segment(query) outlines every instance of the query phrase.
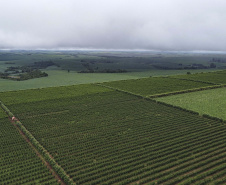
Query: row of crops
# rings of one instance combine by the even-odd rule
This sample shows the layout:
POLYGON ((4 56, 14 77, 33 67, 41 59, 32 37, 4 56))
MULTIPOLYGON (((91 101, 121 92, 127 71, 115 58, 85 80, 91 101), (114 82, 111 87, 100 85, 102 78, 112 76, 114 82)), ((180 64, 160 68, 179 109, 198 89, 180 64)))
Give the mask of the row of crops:
POLYGON ((181 75, 173 76, 173 78, 184 79, 198 81, 202 82, 206 82, 216 84, 226 84, 226 77, 225 79, 226 74, 226 70, 221 71, 212 72, 204 73, 199 73, 187 75, 181 75))
POLYGON ((40 101, 54 99, 59 98, 63 98, 67 97, 68 98, 76 96, 80 96, 84 94, 92 94, 102 92, 110 91, 109 89, 97 87, 98 86, 92 86, 88 84, 83 84, 85 85, 64 86, 57 87, 53 87, 38 89, 22 90, 18 91, 0 92, 0 100, 4 102, 3 103, 8 105, 10 104, 14 104, 30 102, 40 101))
POLYGON ((7 118, 7 116, 3 110, 3 109, 0 108, 0 119, 3 118, 7 118))
POLYGON ((0 146, 1 144, 0 151, 0 184, 7 184, 11 185, 18 184, 57 184, 57 181, 51 173, 43 163, 34 151, 25 140, 19 133, 15 126, 9 122, 8 118, 6 118, 4 111, 0 111, 0 127, 1 125, 0 134, 0 146))
MULTIPOLYGON (((29 145, 24 137, 20 134, 19 129, 9 121, 8 116, 0 106, 0 120, 1 126, 0 137, 5 139, 0 140, 1 147, 0 160, 1 167, 0 172, 0 184, 58 184, 58 182, 53 175, 49 170, 42 162, 37 155, 34 149, 29 145)), ((101 88, 94 86, 91 90, 90 86, 82 85, 77 90, 77 86, 62 87, 42 89, 34 89, 26 91, 14 91, 5 93, 1 93, 1 100, 3 99, 8 104, 12 104, 16 106, 21 103, 22 104, 26 104, 26 102, 30 102, 39 101, 47 99, 49 101, 53 98, 67 97, 69 100, 71 96, 76 96, 84 94, 89 94, 96 93, 104 91, 111 91, 105 88, 101 88)), ((24 109, 32 110, 33 109, 24 105, 24 109)), ((4 109, 8 110, 8 108, 2 105, 4 109)))
POLYGON ((138 79, 117 81, 107 82, 101 84, 102 86, 106 86, 111 88, 124 91, 143 96, 148 96, 152 98, 155 97, 169 95, 184 93, 215 88, 218 88, 226 84, 226 70, 222 71, 204 73, 200 73, 185 75, 181 75, 165 77, 153 77, 138 79))
POLYGON ((146 78, 131 80, 126 80, 109 82, 103 83, 103 85, 116 89, 122 90, 136 94, 144 96, 156 95, 158 94, 169 93, 193 89, 209 87, 214 85, 208 83, 191 81, 180 79, 175 78, 157 77, 149 77, 151 78, 146 78))
MULTIPOLYGON (((24 103, 17 100, 14 103, 3 97, 2 100, 7 106, 21 121, 24 125, 64 169, 77 184, 127 184, 132 183, 147 184, 175 184, 179 183, 184 184, 203 184, 207 183, 222 184, 226 183, 225 171, 226 163, 226 127, 223 123, 202 117, 177 109, 121 92, 104 90, 101 86, 100 91, 67 97, 54 96, 54 94, 49 98, 31 101, 28 101, 24 103)), ((20 93, 18 93, 16 98, 20 99, 20 93)), ((77 86, 76 89, 82 88, 82 86, 77 86)), ((90 90, 95 86, 90 85, 90 90)), ((168 80, 165 84, 169 84, 168 80)), ((32 93, 30 98, 32 100, 32 93)))

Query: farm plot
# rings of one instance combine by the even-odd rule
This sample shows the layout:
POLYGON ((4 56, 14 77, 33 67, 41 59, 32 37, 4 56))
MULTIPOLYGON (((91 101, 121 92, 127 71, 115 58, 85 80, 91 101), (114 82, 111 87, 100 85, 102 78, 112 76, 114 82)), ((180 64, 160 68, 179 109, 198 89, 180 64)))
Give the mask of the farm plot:
POLYGON ((201 114, 206 114, 226 120, 226 113, 225 115, 226 109, 226 88, 217 88, 219 89, 214 89, 196 92, 193 92, 184 94, 180 94, 166 97, 158 98, 156 99, 159 101, 174 105, 179 106, 183 108, 195 111, 200 113, 201 114))
POLYGON ((78 184, 127 184, 132 183, 147 184, 175 184, 179 183, 183 184, 222 183, 226 183, 226 179, 225 175, 226 171, 226 126, 220 122, 215 121, 208 119, 180 110, 130 95, 114 91, 103 92, 78 96, 61 98, 31 102, 14 104, 10 104, 8 107, 22 122, 25 126, 34 136, 50 153, 54 158, 74 180, 78 184))
POLYGON ((6 118, 7 116, 3 110, 3 109, 0 108, 0 120, 2 118, 6 118))
POLYGON ((30 102, 46 100, 61 98, 69 97, 80 96, 84 94, 90 94, 102 92, 111 91, 109 89, 91 85, 89 84, 85 84, 83 85, 65 86, 36 89, 25 90, 17 91, 11 91, 4 93, 5 92, 0 92, 0 100, 4 101, 4 103, 8 105, 10 104, 14 104, 30 102))
POLYGON ((134 80, 130 80, 116 81, 103 83, 103 85, 122 90, 145 96, 152 95, 167 93, 168 93, 185 90, 199 88, 203 87, 212 86, 209 84, 200 82, 196 82, 178 79, 158 77, 152 77, 150 78, 145 78, 134 80))
POLYGON ((5 117, 2 112, 0 112, 0 122, 1 126, 0 133, 0 147, 1 145, 0 152, 0 184, 8 184, 12 185, 17 184, 57 184, 57 181, 51 173, 38 157, 29 145, 22 137, 19 133, 17 129, 9 122, 8 118, 2 118, 5 117))
POLYGON ((186 79, 197 81, 207 82, 215 84, 226 84, 226 70, 222 71, 220 71, 204 73, 199 73, 186 75, 182 75, 172 76, 173 78, 186 79))

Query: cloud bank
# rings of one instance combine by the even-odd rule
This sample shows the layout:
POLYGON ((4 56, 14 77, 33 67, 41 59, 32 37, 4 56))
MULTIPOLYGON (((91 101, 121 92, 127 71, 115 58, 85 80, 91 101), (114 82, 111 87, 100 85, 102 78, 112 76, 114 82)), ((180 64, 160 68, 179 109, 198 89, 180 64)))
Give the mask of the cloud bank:
POLYGON ((226 17, 226 0, 133 0, 31 0, 0 0, 1 9, 0 14, 0 49, 8 48, 11 49, 34 49, 43 48, 47 49, 56 48, 72 48, 113 49, 130 49, 165 50, 210 50, 226 51, 226 23, 225 25, 226 17))

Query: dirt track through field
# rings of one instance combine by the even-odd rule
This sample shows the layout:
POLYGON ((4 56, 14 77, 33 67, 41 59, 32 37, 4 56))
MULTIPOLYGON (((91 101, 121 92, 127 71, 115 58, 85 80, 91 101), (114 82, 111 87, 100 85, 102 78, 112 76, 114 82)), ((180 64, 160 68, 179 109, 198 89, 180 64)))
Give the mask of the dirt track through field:
POLYGON ((39 158, 40 158, 43 163, 49 170, 53 176, 57 179, 58 183, 60 183, 62 185, 66 185, 63 181, 58 175, 52 168, 50 164, 46 161, 38 151, 33 145, 30 141, 25 135, 18 127, 15 123, 15 122, 16 121, 20 121, 16 118, 15 117, 15 121, 12 121, 13 120, 9 118, 10 121, 16 128, 21 135, 31 147, 35 152, 39 158))

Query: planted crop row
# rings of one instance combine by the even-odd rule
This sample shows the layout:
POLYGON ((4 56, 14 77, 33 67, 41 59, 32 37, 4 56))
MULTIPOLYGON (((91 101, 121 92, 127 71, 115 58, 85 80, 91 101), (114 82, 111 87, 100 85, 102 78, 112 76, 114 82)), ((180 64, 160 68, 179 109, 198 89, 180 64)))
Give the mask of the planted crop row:
POLYGON ((36 89, 25 90, 15 91, 4 92, 0 92, 0 100, 4 102, 5 105, 16 104, 20 103, 33 102, 45 100, 55 99, 60 98, 64 98, 68 97, 68 98, 77 96, 81 96, 85 94, 94 94, 98 93, 112 91, 110 90, 102 87, 98 87, 94 85, 88 84, 82 84, 84 85, 65 86, 36 89))
POLYGON ((175 78, 157 77, 151 77, 149 78, 145 78, 133 80, 126 80, 109 82, 103 83, 103 85, 116 89, 122 90, 139 95, 146 96, 150 96, 158 94, 166 94, 181 91, 185 91, 191 89, 197 89, 202 87, 202 88, 210 86, 211 85, 207 83, 197 82, 185 80, 175 78))
POLYGON ((222 70, 224 71, 209 72, 205 73, 199 73, 187 75, 181 75, 173 76, 173 78, 184 79, 189 80, 202 82, 206 83, 207 82, 215 84, 226 84, 226 70, 222 70))
POLYGON ((57 180, 53 177, 51 173, 47 168, 41 161, 36 154, 22 137, 17 130, 15 126, 14 126, 9 122, 8 118, 1 118, 0 121, 1 128, 0 135, 0 143, 1 147, 0 152, 0 184, 11 184, 9 185, 18 184, 32 183, 51 184, 57 184, 57 180))
POLYGON ((222 169, 221 162, 224 162, 225 154, 226 128, 224 124, 216 120, 200 117, 196 112, 187 112, 171 106, 129 95, 124 93, 111 91, 68 98, 57 98, 53 100, 44 100, 30 103, 9 105, 9 107, 22 121, 25 126, 54 158, 73 179, 77 184, 110 184, 115 183, 126 184, 139 182, 140 183, 161 183, 168 184, 176 182, 189 182, 190 180, 194 183, 204 181, 208 177, 208 182, 212 182, 209 177, 213 176, 215 182, 222 174, 222 169), (22 110, 25 104, 26 109, 22 110), (195 178, 196 174, 200 178, 195 178))
POLYGON ((197 88, 185 90, 180 91, 176 91, 168 93, 157 94, 149 96, 147 97, 151 98, 155 98, 167 96, 180 94, 193 92, 206 90, 210 89, 214 89, 223 87, 226 85, 213 85, 215 86, 210 86, 197 88))

